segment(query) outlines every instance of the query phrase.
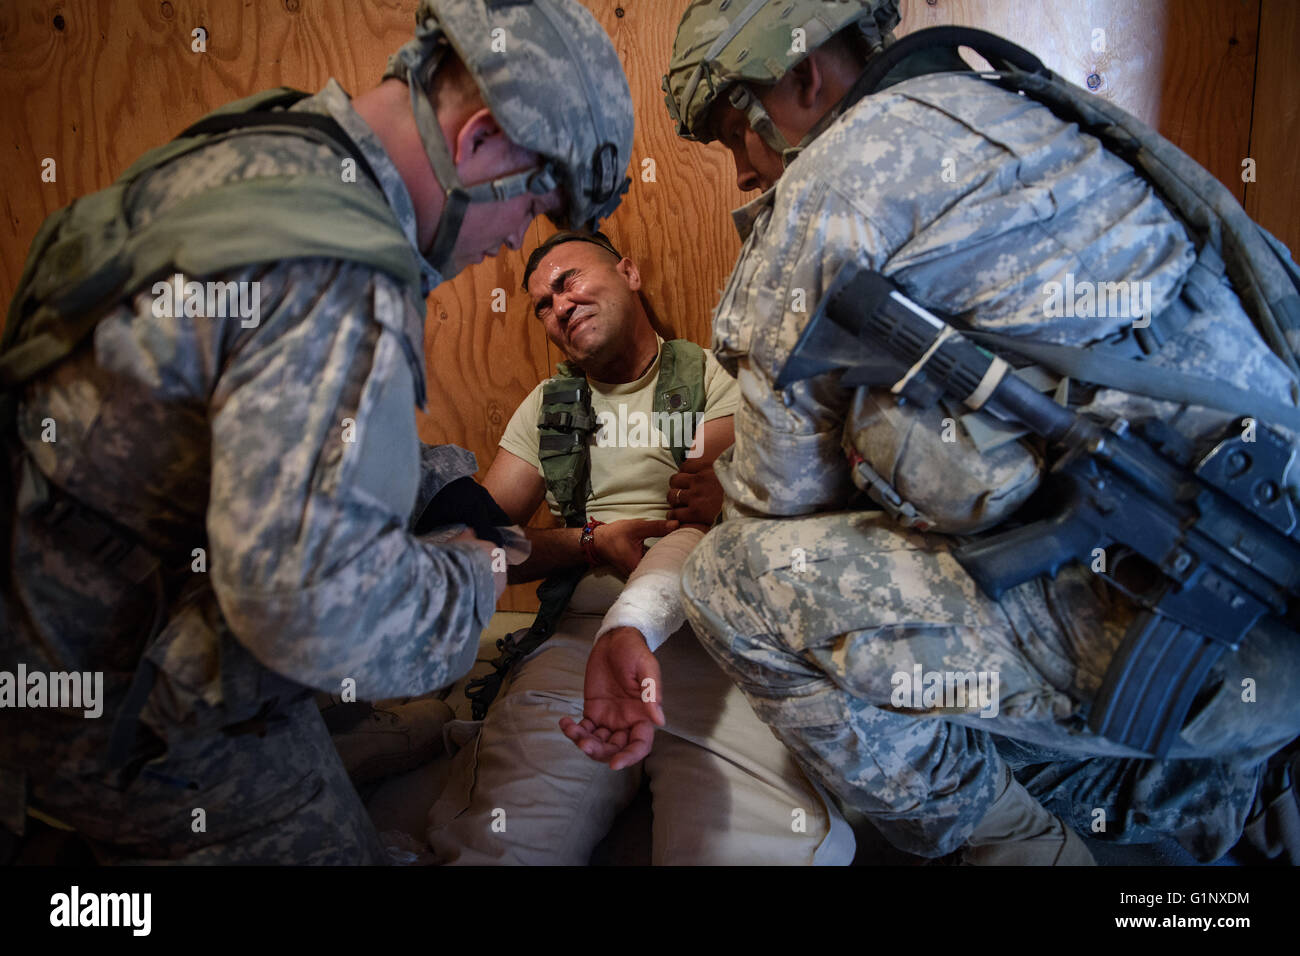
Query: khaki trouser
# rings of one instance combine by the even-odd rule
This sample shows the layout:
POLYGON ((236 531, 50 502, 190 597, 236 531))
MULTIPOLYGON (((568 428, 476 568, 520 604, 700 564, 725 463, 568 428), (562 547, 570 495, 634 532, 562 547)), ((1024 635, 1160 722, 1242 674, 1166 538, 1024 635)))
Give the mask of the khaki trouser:
POLYGON ((745 698, 707 656, 687 627, 676 633, 659 650, 666 725, 657 732, 652 753, 637 766, 616 772, 588 758, 559 730, 560 717, 581 718, 585 664, 602 615, 567 613, 554 636, 517 667, 483 722, 456 721, 445 730, 449 750, 457 749, 448 784, 429 814, 429 841, 439 862, 466 864, 585 864, 620 812, 633 800, 645 775, 649 777, 653 808, 652 855, 653 864, 848 864, 854 855, 854 837, 843 819, 805 778, 785 748, 757 718, 745 698))

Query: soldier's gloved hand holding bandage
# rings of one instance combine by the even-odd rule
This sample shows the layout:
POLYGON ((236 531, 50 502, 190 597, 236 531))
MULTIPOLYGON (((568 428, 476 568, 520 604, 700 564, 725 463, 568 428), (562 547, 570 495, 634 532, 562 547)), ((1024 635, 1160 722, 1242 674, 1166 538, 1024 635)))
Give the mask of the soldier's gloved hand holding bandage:
POLYGON ((492 561, 497 600, 501 598, 507 583, 506 567, 523 563, 531 553, 531 545, 522 528, 513 524, 489 493, 471 477, 463 476, 444 485, 430 501, 413 524, 412 532, 435 544, 443 545, 457 540, 468 540, 465 536, 468 531, 487 552, 492 561), (505 557, 505 567, 497 564, 500 557, 505 557))
POLYGON ((514 524, 488 492, 471 477, 463 476, 444 485, 430 501, 414 524, 412 531, 418 535, 426 535, 441 527, 453 525, 469 526, 481 539, 505 546, 508 529, 514 524))
POLYGON ((845 427, 846 452, 855 450, 868 467, 896 492, 903 504, 924 518, 916 526, 941 533, 970 534, 989 528, 1013 513, 1038 487, 1042 464, 1038 454, 1016 439, 980 452, 961 423, 939 403, 926 410, 913 405, 900 405, 888 392, 861 387, 857 389, 845 427))

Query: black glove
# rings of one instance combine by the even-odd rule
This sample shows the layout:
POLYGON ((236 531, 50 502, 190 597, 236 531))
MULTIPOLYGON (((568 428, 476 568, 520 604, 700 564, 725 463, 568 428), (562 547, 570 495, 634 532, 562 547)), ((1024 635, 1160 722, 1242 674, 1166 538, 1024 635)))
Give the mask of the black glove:
POLYGON ((505 546, 505 539, 498 527, 514 524, 485 489, 469 476, 464 476, 445 485, 431 500, 412 528, 415 535, 427 534, 440 527, 456 524, 468 525, 479 539, 491 541, 499 546, 505 546))

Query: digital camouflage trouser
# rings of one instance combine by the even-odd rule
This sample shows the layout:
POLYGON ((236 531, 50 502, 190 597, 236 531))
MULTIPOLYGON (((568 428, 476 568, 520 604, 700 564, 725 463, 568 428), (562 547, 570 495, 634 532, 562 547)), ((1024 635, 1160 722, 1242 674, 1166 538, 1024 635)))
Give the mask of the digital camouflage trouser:
POLYGON ((700 639, 810 776, 867 816, 898 848, 929 857, 959 849, 991 805, 1004 757, 1036 796, 1078 830, 1119 842, 1151 842, 1171 835, 1202 860, 1226 853, 1241 833, 1264 759, 1300 733, 1300 641, 1254 632, 1235 655, 1226 655, 1206 684, 1168 760, 1148 760, 1087 730, 1085 714, 1132 615, 1132 605, 1112 599, 1103 583, 1085 569, 1070 565, 1053 582, 1030 581, 992 602, 947 553, 945 539, 903 530, 878 512, 849 512, 794 519, 724 521, 694 550, 682 574, 688 617, 700 639))
POLYGON ((102 863, 273 864, 386 864, 390 861, 361 800, 347 776, 313 698, 289 705, 283 718, 268 722, 264 733, 186 735, 178 728, 165 756, 146 766, 125 789, 117 789, 111 776, 82 778, 60 776, 31 783, 31 805, 74 829, 93 846, 102 863))

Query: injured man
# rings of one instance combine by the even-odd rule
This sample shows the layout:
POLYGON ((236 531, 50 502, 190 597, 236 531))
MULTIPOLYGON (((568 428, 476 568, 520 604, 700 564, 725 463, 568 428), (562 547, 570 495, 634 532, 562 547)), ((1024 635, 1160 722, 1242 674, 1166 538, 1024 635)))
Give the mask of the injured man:
POLYGON ((640 297, 637 267, 600 234, 558 233, 531 253, 523 283, 548 337, 568 360, 557 377, 538 386, 514 412, 483 484, 512 521, 525 525, 543 500, 567 527, 528 531, 533 551, 510 579, 579 580, 549 639, 509 669, 482 722, 457 722, 446 736, 457 745, 449 781, 429 813, 428 839, 438 862, 466 864, 584 864, 647 778, 652 802, 651 857, 654 864, 849 864, 854 854, 853 833, 835 808, 808 780, 738 691, 701 648, 685 622, 678 582, 682 563, 722 505, 710 464, 731 443, 737 386, 707 351, 685 340, 664 341, 655 331, 640 297))

